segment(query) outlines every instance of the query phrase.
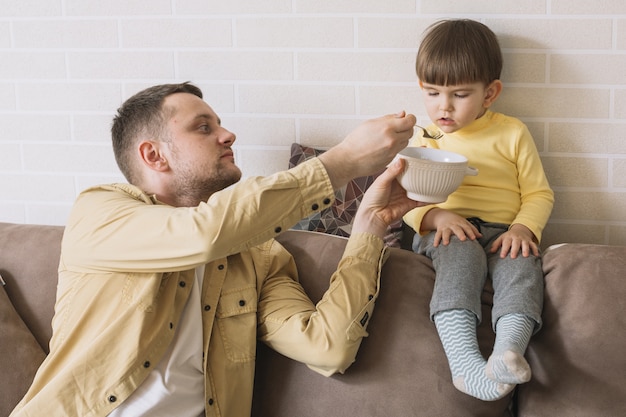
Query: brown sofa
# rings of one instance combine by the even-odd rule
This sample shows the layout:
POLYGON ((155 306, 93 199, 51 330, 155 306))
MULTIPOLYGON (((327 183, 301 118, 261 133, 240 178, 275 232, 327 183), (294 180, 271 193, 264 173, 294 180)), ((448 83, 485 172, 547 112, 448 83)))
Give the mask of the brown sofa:
MULTIPOLYGON (((380 297, 356 361, 345 374, 327 378, 259 345, 253 415, 266 417, 349 416, 380 416, 389 417, 418 416, 569 416, 625 416, 626 409, 626 247, 577 244, 569 244, 547 250, 543 256, 546 275, 545 326, 532 340, 527 356, 534 373, 531 381, 518 387, 513 395, 496 402, 481 402, 459 392, 452 385, 447 363, 434 327, 428 318, 428 306, 435 276, 429 260, 404 249, 390 249, 390 256, 384 268, 380 297)), ((7 415, 28 387, 36 370, 46 353, 55 296, 57 266, 63 229, 59 227, 0 223, 0 273, 7 283, 0 291, 0 417, 7 415)), ((278 238, 295 255, 303 286, 316 301, 325 289, 345 244, 346 239, 314 232, 288 231, 278 238)), ((492 293, 487 287, 483 295, 485 320, 478 331, 484 355, 489 353, 494 337, 488 323, 492 293)))

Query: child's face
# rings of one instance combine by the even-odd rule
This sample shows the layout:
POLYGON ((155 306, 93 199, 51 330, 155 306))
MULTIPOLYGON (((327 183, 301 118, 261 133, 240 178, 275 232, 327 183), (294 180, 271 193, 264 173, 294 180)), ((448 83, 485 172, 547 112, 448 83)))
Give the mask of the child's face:
POLYGON ((486 86, 481 82, 451 86, 442 86, 425 83, 420 83, 427 112, 431 120, 445 133, 452 133, 468 125, 478 118, 482 116, 495 100, 501 91, 502 85, 499 80, 495 80, 490 85, 486 86))

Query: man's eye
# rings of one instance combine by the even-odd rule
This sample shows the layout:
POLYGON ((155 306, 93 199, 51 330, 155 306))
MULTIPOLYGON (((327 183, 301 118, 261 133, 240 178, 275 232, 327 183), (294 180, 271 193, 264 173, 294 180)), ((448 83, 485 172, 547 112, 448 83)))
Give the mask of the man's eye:
POLYGON ((198 128, 202 131, 206 133, 210 132, 210 127, 207 125, 202 125, 198 128))

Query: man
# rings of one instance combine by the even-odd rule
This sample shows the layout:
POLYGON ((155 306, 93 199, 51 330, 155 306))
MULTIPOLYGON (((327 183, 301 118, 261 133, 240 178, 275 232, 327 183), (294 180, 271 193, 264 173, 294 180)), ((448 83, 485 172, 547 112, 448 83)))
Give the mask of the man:
POLYGON ((130 184, 101 185, 80 194, 70 215, 62 243, 57 300, 49 356, 41 366, 30 389, 12 416, 27 416, 244 416, 250 414, 256 342, 257 338, 283 354, 303 362, 324 375, 342 372, 353 362, 378 292, 378 278, 384 259, 383 236, 388 225, 421 203, 410 201, 394 178, 404 166, 398 162, 385 171, 369 189, 354 221, 353 232, 324 300, 315 307, 297 282, 297 271, 292 258, 272 237, 332 202, 333 190, 346 184, 351 178, 380 172, 410 139, 416 117, 402 113, 365 122, 328 152, 287 172, 239 182, 241 172, 234 162, 232 148, 236 136, 224 128, 196 86, 184 84, 154 86, 133 96, 119 109, 112 128, 114 150, 118 165, 130 184))

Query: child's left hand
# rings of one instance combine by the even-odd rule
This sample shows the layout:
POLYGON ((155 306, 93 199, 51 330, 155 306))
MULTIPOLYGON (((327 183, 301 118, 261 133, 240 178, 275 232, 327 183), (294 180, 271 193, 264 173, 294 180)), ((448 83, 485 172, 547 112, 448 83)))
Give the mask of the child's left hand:
POLYGON ((535 256, 539 256, 539 251, 534 234, 525 226, 521 224, 515 224, 510 227, 508 231, 499 236, 494 242, 491 248, 491 252, 496 253, 500 247, 500 257, 505 258, 510 252, 511 258, 516 258, 521 251, 522 257, 528 257, 531 253, 535 256))

